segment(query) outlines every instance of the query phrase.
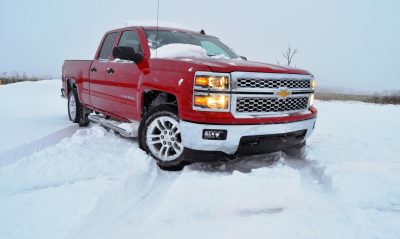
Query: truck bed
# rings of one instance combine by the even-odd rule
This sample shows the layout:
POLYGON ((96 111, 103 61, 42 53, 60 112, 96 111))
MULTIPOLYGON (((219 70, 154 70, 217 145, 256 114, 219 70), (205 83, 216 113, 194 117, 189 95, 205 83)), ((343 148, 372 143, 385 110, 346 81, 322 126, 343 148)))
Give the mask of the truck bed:
POLYGON ((68 88, 67 79, 71 79, 80 84, 81 89, 78 93, 79 98, 83 104, 90 104, 89 88, 90 68, 93 60, 66 60, 63 65, 62 72, 62 85, 65 96, 67 96, 68 92, 68 88))
POLYGON ((82 78, 88 79, 89 77, 89 73, 90 67, 92 63, 92 60, 66 60, 63 65, 62 74, 63 80, 66 78, 71 78, 75 79, 82 78))

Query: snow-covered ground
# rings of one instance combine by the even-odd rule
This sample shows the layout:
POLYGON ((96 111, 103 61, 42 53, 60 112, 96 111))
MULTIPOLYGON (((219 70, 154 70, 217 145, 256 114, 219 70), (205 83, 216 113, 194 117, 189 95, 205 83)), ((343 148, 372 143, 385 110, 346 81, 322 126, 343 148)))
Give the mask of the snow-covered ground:
POLYGON ((1 134, 0 141, 0 166, 14 161, 18 158, 31 154, 33 150, 54 144, 66 136, 70 136, 76 131, 77 127, 72 125, 65 115, 66 107, 65 100, 61 98, 61 84, 59 80, 52 81, 32 82, 25 82, 7 85, 0 85, 0 123, 1 134), (44 136, 50 136, 50 134, 55 134, 47 138, 44 136))
POLYGON ((135 140, 123 138, 96 125, 80 129, 68 122, 66 111, 66 102, 59 97, 60 81, 45 81, 33 83, 22 83, 0 86, 1 133, 0 144, 0 238, 52 238, 113 238, 325 238, 400 238, 400 106, 376 105, 352 102, 317 102, 319 114, 316 130, 309 140, 305 159, 290 159, 279 153, 214 164, 198 163, 185 168, 182 172, 161 172, 151 159, 139 149, 135 140))

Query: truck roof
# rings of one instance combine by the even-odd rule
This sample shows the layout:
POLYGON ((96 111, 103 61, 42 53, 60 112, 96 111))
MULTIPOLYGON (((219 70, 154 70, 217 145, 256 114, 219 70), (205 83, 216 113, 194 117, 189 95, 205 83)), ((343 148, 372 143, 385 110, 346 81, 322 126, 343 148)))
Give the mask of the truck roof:
MULTIPOLYGON (((186 32, 188 33, 201 35, 200 31, 196 31, 187 29, 173 27, 155 26, 144 26, 136 25, 134 26, 130 26, 122 28, 120 28, 109 31, 110 32, 124 30, 134 28, 141 28, 145 30, 157 30, 157 29, 161 31, 165 30, 166 31, 171 31, 186 32)), ((210 35, 206 34, 207 36, 217 38, 217 37, 210 35)))
MULTIPOLYGON (((159 26, 158 29, 159 30, 177 31, 183 32, 187 32, 195 34, 200 34, 200 31, 198 32, 192 30, 180 28, 166 27, 159 26)), ((141 26, 143 29, 148 30, 157 30, 157 26, 141 26)))

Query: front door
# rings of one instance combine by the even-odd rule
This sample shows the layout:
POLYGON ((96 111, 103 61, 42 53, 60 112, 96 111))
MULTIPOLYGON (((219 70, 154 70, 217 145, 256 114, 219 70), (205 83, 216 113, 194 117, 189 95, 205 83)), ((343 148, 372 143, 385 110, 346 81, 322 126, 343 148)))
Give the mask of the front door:
MULTIPOLYGON (((109 100, 108 110, 107 111, 120 118, 131 120, 137 117, 137 87, 139 78, 141 74, 141 70, 135 62, 123 60, 115 59, 110 61, 107 68, 106 79, 108 86, 106 89, 107 96, 109 100)), ((127 30, 122 33, 118 46, 132 47, 136 53, 142 53, 142 50, 137 33, 132 30, 127 30)))

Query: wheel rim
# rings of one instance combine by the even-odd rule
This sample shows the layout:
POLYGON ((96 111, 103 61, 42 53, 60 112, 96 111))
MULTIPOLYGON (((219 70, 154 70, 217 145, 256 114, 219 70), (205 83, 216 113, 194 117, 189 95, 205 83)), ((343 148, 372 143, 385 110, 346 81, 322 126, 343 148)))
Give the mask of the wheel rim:
POLYGON ((162 116, 155 118, 147 128, 146 139, 147 145, 152 154, 162 161, 171 161, 176 159, 180 157, 183 151, 183 148, 180 129, 178 121, 171 117, 165 116, 162 116))
POLYGON ((74 95, 72 94, 69 101, 69 112, 72 120, 74 120, 76 117, 76 101, 74 95))

